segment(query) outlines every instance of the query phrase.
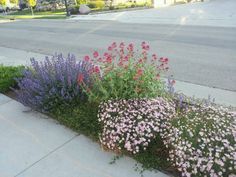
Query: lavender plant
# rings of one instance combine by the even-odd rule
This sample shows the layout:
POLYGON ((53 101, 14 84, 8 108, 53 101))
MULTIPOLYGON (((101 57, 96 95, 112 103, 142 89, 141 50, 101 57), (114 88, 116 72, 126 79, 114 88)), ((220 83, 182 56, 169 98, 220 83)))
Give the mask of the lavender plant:
POLYGON ((173 104, 168 102, 162 98, 158 98, 156 99, 148 99, 110 100, 101 104, 99 107, 98 119, 101 124, 103 128, 100 140, 102 144, 110 149, 116 150, 120 150, 124 149, 134 154, 138 153, 141 150, 145 150, 149 144, 163 129, 167 128, 166 125, 167 120, 172 118, 175 113, 175 110, 173 104))
POLYGON ((60 54, 52 57, 53 58, 46 57, 44 61, 40 62, 31 57, 31 66, 23 71, 23 77, 17 80, 18 85, 20 89, 16 91, 19 101, 23 104, 37 110, 44 112, 49 112, 54 110, 55 108, 63 106, 70 106, 70 107, 79 102, 82 102, 86 100, 86 96, 77 81, 83 77, 83 82, 88 86, 92 84, 91 76, 91 72, 94 66, 85 61, 81 61, 77 62, 75 57, 72 55, 68 55, 66 59, 60 54))

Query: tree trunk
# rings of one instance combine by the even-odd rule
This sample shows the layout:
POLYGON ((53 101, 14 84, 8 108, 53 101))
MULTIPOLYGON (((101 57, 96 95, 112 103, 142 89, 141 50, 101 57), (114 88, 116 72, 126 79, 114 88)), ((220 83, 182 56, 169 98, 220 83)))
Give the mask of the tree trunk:
POLYGON ((34 16, 34 14, 32 6, 30 7, 32 16, 34 16))

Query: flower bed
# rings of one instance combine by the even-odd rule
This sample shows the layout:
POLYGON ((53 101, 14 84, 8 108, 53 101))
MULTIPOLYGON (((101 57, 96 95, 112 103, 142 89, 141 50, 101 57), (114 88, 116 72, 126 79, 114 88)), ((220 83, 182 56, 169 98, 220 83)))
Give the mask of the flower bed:
POLYGON ((211 104, 202 104, 187 101, 182 95, 174 94, 173 85, 175 80, 169 80, 167 88, 160 76, 168 70, 168 58, 159 57, 155 54, 149 54, 149 45, 143 42, 138 50, 133 44, 126 45, 122 43, 118 44, 113 42, 103 55, 96 51, 90 56, 85 56, 83 60, 77 62, 74 56, 70 55, 66 58, 61 55, 54 56, 51 60, 47 58, 41 64, 32 58, 32 66, 23 72, 23 77, 17 80, 20 88, 17 92, 19 100, 25 105, 42 112, 46 112, 64 124, 79 132, 83 133, 100 142, 105 149, 111 150, 119 154, 125 154, 130 156, 142 163, 144 168, 160 169, 172 172, 181 176, 194 176, 198 177, 205 176, 209 177, 232 176, 236 175, 236 116, 225 109, 215 107, 211 104))

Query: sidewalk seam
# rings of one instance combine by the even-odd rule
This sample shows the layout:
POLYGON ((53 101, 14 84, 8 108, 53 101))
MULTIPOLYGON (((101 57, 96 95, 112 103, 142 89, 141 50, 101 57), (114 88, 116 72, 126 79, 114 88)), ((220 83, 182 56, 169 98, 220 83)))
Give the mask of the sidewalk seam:
POLYGON ((49 156, 53 153, 55 152, 67 144, 80 135, 81 134, 77 134, 75 135, 71 138, 62 144, 51 151, 41 158, 24 169, 20 172, 15 175, 14 177, 16 177, 22 174, 29 169, 35 165, 42 160, 43 160, 49 156))

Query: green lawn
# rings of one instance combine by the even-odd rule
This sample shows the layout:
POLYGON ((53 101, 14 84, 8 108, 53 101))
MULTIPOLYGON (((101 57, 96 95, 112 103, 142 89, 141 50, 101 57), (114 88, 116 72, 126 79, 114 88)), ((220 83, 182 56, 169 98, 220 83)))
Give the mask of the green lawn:
POLYGON ((35 16, 27 15, 9 15, 7 16, 0 16, 0 20, 3 19, 3 20, 6 19, 12 19, 10 20, 19 19, 66 19, 66 16, 64 15, 33 15, 35 16))
POLYGON ((64 9, 61 9, 53 11, 38 12, 34 12, 34 16, 31 15, 31 11, 28 9, 20 11, 10 13, 10 14, 3 16, 0 15, 0 19, 65 19, 66 17, 66 13, 64 9))
MULTIPOLYGON (((65 9, 57 9, 59 10, 51 11, 44 11, 36 12, 35 10, 34 15, 65 15, 66 13, 65 14, 65 9)), ((21 15, 31 15, 31 13, 30 9, 26 9, 24 10, 10 13, 9 15, 18 15, 16 16, 21 15)))

